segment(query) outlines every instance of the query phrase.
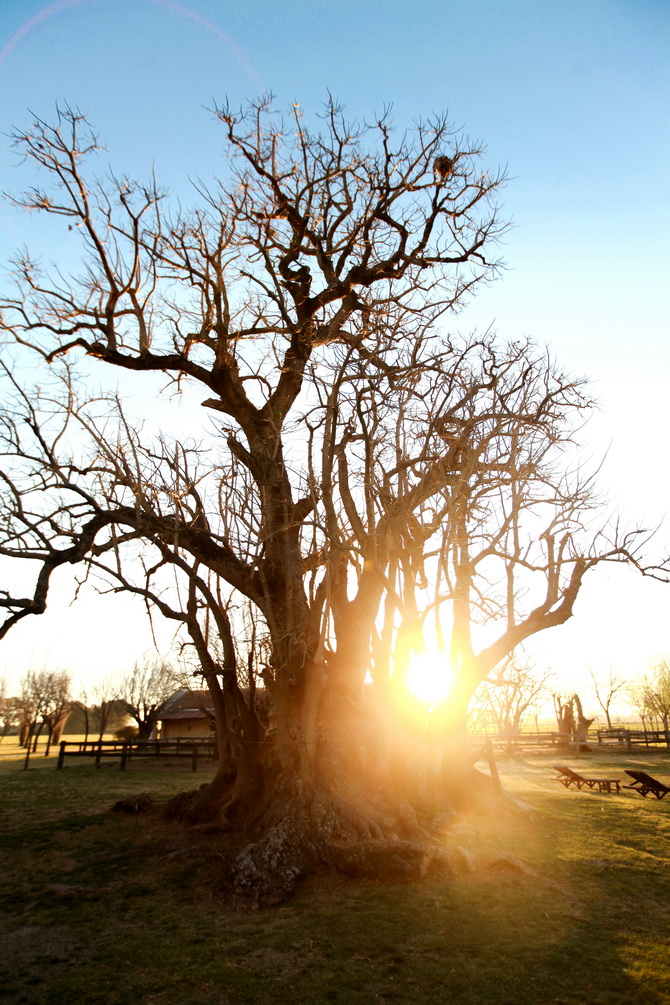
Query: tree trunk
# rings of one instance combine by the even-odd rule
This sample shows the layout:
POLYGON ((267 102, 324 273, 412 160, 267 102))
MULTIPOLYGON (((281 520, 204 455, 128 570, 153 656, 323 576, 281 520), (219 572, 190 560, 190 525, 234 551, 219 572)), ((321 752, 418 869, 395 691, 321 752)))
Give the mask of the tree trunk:
POLYGON ((34 735, 33 743, 32 748, 33 755, 36 751, 39 738, 43 729, 44 723, 40 723, 34 735))
POLYGON ((137 736, 138 741, 147 741, 150 739, 156 723, 156 718, 150 715, 145 719, 137 719, 138 737, 137 736))
POLYGON ((588 731, 594 721, 593 718, 586 718, 583 713, 581 701, 578 695, 574 693, 572 701, 577 713, 574 723, 573 738, 574 742, 579 746, 579 749, 587 747, 588 741, 588 731))
POLYGON ((59 743, 61 739, 63 731, 70 714, 69 708, 60 719, 55 724, 52 737, 52 742, 54 745, 59 743))
MULTIPOLYGON (((235 763, 218 772, 210 786, 178 796, 168 805, 168 813, 192 823, 216 824, 240 840, 239 846, 223 885, 238 907, 255 907, 280 903, 291 895, 297 883, 321 863, 353 876, 417 879, 429 872, 448 870, 448 856, 428 827, 419 823, 416 769, 408 784, 395 784, 378 757, 380 734, 377 723, 379 710, 354 701, 334 688, 330 694, 325 688, 319 708, 316 742, 312 751, 299 737, 295 746, 303 748, 299 754, 282 752, 278 742, 241 744, 231 740, 235 763)), ((459 756, 456 787, 444 789, 443 765, 439 757, 433 762, 435 750, 444 746, 437 721, 425 735, 426 804, 432 804, 432 816, 450 801, 467 798, 476 771, 459 756)), ((300 721, 305 697, 296 700, 292 721, 300 721)))

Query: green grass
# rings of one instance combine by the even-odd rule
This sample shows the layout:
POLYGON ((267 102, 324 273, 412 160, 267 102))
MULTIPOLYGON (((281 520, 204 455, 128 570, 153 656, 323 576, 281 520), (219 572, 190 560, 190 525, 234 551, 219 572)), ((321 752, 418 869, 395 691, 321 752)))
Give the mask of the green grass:
MULTIPOLYGON (((326 873, 310 878, 285 907, 251 914, 234 913, 216 896, 217 838, 197 836, 202 855, 190 856, 186 850, 193 837, 153 815, 137 820, 108 812, 115 799, 145 791, 160 800, 209 777, 203 770, 193 777, 186 764, 170 768, 132 766, 125 774, 109 762, 99 770, 75 760, 58 773, 53 759, 36 758, 27 772, 8 755, 0 763, 0 1002, 195 1005, 215 1003, 412 1003, 620 1005, 670 1002, 670 799, 658 803, 626 791, 617 796, 567 790, 553 781, 552 759, 537 755, 499 760, 499 771, 508 790, 534 807, 532 813, 502 812, 473 813, 457 822, 446 840, 472 852, 478 868, 457 878, 403 885, 351 881, 326 873), (503 853, 517 857, 528 869, 491 867, 490 862, 503 853)), ((670 757, 609 755, 568 761, 579 770, 623 777, 623 768, 636 766, 670 779, 670 757)))

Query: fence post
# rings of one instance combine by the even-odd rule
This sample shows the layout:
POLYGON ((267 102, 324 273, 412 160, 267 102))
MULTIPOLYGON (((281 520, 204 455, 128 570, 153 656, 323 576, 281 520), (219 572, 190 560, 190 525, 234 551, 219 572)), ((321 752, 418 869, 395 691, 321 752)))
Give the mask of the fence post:
POLYGON ((100 768, 101 766, 102 741, 98 741, 96 754, 95 763, 96 768, 100 768))
POLYGON ((121 772, 126 770, 126 764, 128 747, 127 743, 124 743, 122 749, 120 768, 121 772))
POLYGON ((58 759, 57 764, 57 769, 62 769, 64 765, 65 750, 66 746, 66 741, 61 741, 60 746, 58 759))
POLYGON ((196 772, 197 770, 198 748, 197 744, 194 744, 192 750, 192 772, 196 772))

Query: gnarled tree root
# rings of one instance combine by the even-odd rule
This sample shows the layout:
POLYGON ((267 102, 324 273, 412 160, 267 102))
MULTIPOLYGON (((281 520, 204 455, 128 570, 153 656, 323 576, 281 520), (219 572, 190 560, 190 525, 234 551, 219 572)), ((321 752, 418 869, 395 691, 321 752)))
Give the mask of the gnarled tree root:
POLYGON ((317 793, 292 781, 286 781, 245 800, 246 812, 234 794, 235 788, 223 780, 215 780, 214 784, 191 793, 183 793, 171 801, 167 812, 191 824, 225 823, 244 839, 227 870, 222 889, 236 907, 250 909, 279 904, 292 896, 298 883, 322 864, 350 877, 412 881, 436 874, 452 874, 463 870, 463 862, 446 850, 440 832, 431 834, 418 824, 414 810, 406 803, 387 801, 378 795, 372 797, 350 786, 346 792, 324 791, 317 793), (228 816, 231 805, 236 805, 235 821, 228 816))
POLYGON ((393 839, 361 841, 355 844, 342 846, 332 845, 326 849, 326 860, 344 875, 360 878, 371 878, 397 880, 418 880, 430 875, 443 874, 451 872, 451 860, 445 850, 426 843, 412 842, 397 838, 393 839))
POLYGON ((270 828, 260 840, 246 844, 238 853, 228 876, 227 886, 236 907, 255 909, 261 906, 273 906, 287 900, 293 893, 297 883, 316 867, 320 858, 319 851, 311 839, 307 811, 292 813, 270 828))
POLYGON ((293 804, 258 840, 244 845, 235 858, 226 885, 235 906, 255 909, 280 903, 292 895, 298 882, 322 863, 346 875, 353 877, 400 880, 417 880, 429 875, 453 872, 449 854, 407 814, 404 823, 411 830, 412 840, 397 835, 398 817, 389 816, 384 827, 379 810, 367 816, 361 807, 329 798, 322 801, 316 800, 308 807, 293 804))

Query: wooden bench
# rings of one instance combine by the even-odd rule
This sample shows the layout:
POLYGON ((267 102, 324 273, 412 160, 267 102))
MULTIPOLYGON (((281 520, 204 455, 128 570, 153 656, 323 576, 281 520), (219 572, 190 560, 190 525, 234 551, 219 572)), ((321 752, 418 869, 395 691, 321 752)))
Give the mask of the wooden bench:
POLYGON ((644 798, 651 792, 658 799, 662 799, 666 794, 670 793, 670 788, 645 772, 625 769, 627 774, 635 780, 632 784, 624 785, 624 788, 628 788, 639 793, 644 798))
POLYGON ((559 773, 557 780, 567 788, 569 788, 573 785, 580 790, 585 787, 592 790, 598 789, 598 791, 611 794, 613 792, 618 794, 620 790, 620 783, 619 779, 606 778, 588 778, 583 776, 569 768, 564 766, 555 766, 554 770, 559 773))

